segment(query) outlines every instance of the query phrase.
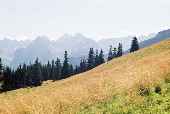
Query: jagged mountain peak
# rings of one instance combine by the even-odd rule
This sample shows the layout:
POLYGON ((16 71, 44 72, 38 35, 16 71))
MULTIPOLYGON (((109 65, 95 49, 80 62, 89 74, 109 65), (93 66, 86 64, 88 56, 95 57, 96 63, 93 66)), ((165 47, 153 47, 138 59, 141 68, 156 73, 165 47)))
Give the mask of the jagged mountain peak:
POLYGON ((37 36, 35 40, 32 41, 37 42, 49 42, 50 41, 48 37, 46 36, 38 36, 38 38, 37 36))

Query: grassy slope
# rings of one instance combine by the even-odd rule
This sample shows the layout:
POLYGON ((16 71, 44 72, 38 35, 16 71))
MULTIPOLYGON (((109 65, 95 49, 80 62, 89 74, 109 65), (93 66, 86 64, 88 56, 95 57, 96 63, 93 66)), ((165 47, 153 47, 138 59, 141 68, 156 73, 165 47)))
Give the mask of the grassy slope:
MULTIPOLYGON (((115 59, 96 68, 88 72, 77 75, 65 80, 58 81, 53 83, 45 84, 41 87, 33 88, 22 89, 1 94, 0 95, 0 113, 5 114, 30 114, 34 113, 39 114, 48 114, 69 113, 73 113, 77 111, 82 107, 87 107, 90 105, 96 105, 100 102, 104 100, 107 104, 107 100, 111 99, 116 96, 124 95, 130 98, 133 98, 132 102, 135 102, 134 99, 143 102, 141 97, 136 95, 137 90, 140 85, 147 86, 153 86, 157 84, 165 78, 170 72, 170 39, 161 43, 139 51, 133 54, 130 54, 117 59, 115 59)), ((84 108, 80 111, 84 114, 84 108)))

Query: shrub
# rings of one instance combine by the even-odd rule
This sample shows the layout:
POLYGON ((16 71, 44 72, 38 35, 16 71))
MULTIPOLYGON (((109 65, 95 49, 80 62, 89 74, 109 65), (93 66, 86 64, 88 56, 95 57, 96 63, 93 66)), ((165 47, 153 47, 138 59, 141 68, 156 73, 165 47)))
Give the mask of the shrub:
POLYGON ((139 88, 139 93, 138 91, 139 95, 144 96, 148 96, 150 92, 150 89, 141 85, 139 88))
POLYGON ((156 86, 155 89, 155 93, 161 94, 161 87, 160 86, 156 86))

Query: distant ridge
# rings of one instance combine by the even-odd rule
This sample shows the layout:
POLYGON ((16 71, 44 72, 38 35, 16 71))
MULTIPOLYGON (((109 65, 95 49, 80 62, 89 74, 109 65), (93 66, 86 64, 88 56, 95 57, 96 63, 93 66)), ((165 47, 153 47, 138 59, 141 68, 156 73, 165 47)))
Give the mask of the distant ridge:
POLYGON ((170 38, 170 29, 165 30, 160 32, 154 37, 150 39, 144 41, 140 43, 140 48, 143 48, 151 45, 156 43, 160 43, 159 42, 170 38))
MULTIPOLYGON (((7 39, 0 40, 0 56, 3 60, 6 65, 14 66, 14 67, 19 65, 17 64, 27 63, 28 65, 30 61, 33 62, 37 56, 40 60, 41 61, 46 64, 48 60, 55 59, 58 57, 61 59, 63 58, 64 51, 67 50, 69 55, 70 61, 73 65, 79 65, 80 59, 82 57, 86 57, 88 54, 89 48, 94 48, 94 50, 99 49, 103 49, 106 59, 108 52, 110 44, 114 47, 118 47, 118 43, 122 43, 124 52, 128 52, 129 49, 131 44, 131 40, 133 36, 130 36, 118 38, 111 37, 113 38, 103 38, 102 40, 96 41, 91 38, 89 38, 79 33, 72 35, 66 34, 59 38, 58 40, 54 41, 49 40, 49 38, 45 36, 40 36, 35 39, 36 40, 30 41, 19 41, 7 39)), ((159 42, 163 40, 168 39, 170 36, 170 29, 159 32, 159 33, 152 34, 145 36, 139 36, 138 39, 140 43, 140 47, 143 48, 159 42)))

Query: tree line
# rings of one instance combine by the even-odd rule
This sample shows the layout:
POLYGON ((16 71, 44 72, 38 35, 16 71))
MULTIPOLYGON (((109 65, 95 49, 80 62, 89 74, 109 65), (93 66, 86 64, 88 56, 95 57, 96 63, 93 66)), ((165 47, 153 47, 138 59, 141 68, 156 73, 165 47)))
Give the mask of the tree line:
MULTIPOLYGON (((1 91, 6 91, 13 90, 21 88, 39 86, 41 85, 43 81, 49 80, 53 80, 54 81, 64 79, 76 74, 84 72, 94 68, 99 65, 105 63, 104 54, 103 50, 95 50, 91 48, 90 47, 87 59, 83 57, 80 61, 80 65, 74 66, 69 62, 68 53, 69 52, 65 51, 64 56, 63 62, 58 58, 55 59, 57 60, 48 61, 48 63, 46 64, 42 64, 37 57, 34 63, 28 65, 24 64, 20 65, 14 70, 7 66, 3 66, 1 58, 0 61, 0 80, 2 84, 1 89, 1 91)), ((119 57, 123 55, 123 47, 121 43, 119 43, 117 48, 112 48, 114 47, 110 46, 108 56, 106 61, 109 61, 115 58, 119 57)), ((134 37, 131 45, 130 52, 133 52, 139 49, 139 46, 138 41, 136 37, 134 37)))

